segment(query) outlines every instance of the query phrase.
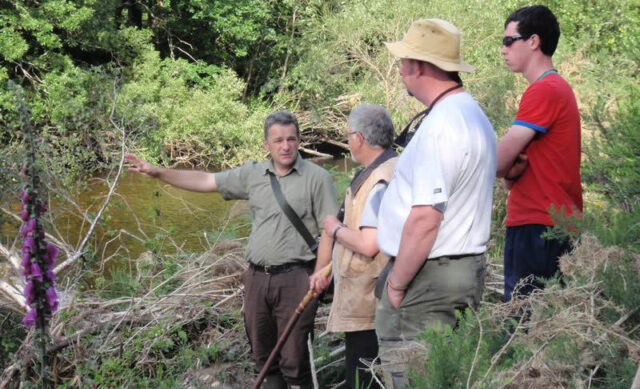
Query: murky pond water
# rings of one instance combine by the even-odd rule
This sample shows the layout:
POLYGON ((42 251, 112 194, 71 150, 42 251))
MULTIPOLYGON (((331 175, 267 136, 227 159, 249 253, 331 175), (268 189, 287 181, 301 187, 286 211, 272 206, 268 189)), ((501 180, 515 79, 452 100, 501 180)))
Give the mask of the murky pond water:
MULTIPOLYGON (((91 257, 116 262, 137 258, 145 251, 154 250, 170 253, 181 251, 187 253, 202 252, 218 239, 242 238, 247 236, 250 228, 246 201, 225 201, 218 193, 195 193, 175 188, 167 184, 132 173, 123 173, 115 193, 88 247, 94 253, 91 257)), ((98 178, 90 181, 89 190, 78 193, 75 199, 78 207, 74 209, 64 202, 51 205, 56 218, 48 232, 76 247, 89 229, 89 222, 79 217, 81 209, 94 216, 104 201, 108 188, 103 179, 98 178)), ((0 225, 0 235, 9 247, 17 234, 17 224, 5 217, 0 225)), ((348 158, 318 162, 330 170, 339 172, 351 169, 354 165, 348 158)), ((14 203, 14 211, 19 206, 14 203)))

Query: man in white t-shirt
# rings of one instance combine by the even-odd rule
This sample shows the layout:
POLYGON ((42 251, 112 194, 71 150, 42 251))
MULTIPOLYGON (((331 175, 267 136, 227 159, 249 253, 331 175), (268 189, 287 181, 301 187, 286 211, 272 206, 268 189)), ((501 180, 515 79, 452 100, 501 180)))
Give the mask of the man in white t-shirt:
POLYGON ((412 386, 406 373, 425 351, 412 341, 428 326, 456 325, 455 310, 478 306, 483 291, 485 268, 484 254, 489 236, 496 165, 496 138, 491 124, 476 101, 462 87, 459 71, 470 72, 475 69, 460 59, 460 33, 451 23, 437 19, 423 19, 413 23, 402 41, 386 44, 390 52, 400 59, 400 74, 409 93, 429 107, 419 122, 419 127, 401 155, 380 208, 378 230, 378 243, 382 252, 392 257, 390 270, 376 312, 376 329, 387 388, 407 388, 412 386))

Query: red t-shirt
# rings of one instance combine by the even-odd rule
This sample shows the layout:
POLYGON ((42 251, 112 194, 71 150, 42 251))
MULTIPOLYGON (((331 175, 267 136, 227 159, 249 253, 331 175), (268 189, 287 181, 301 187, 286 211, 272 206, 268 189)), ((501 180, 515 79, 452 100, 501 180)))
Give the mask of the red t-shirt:
POLYGON ((570 85, 556 73, 549 73, 529 86, 522 97, 517 115, 513 124, 523 126, 536 131, 536 135, 525 149, 529 162, 528 168, 514 184, 508 196, 506 226, 516 226, 534 224, 553 225, 549 210, 553 204, 558 212, 562 207, 566 216, 576 211, 582 212, 583 205, 580 172, 581 146, 580 118, 575 97, 570 85))

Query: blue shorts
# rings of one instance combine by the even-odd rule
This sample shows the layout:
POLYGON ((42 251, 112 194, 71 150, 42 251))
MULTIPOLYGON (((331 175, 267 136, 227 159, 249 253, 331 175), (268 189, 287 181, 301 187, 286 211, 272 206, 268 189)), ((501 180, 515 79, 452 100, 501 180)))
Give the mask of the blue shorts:
POLYGON ((518 295, 527 295, 536 288, 541 288, 543 284, 534 277, 552 278, 558 271, 558 258, 571 250, 571 243, 567 240, 551 240, 540 237, 546 231, 547 226, 534 224, 513 227, 507 227, 504 258, 505 293, 504 300, 510 302, 515 285, 522 279, 532 275, 535 279, 518 289, 518 295))

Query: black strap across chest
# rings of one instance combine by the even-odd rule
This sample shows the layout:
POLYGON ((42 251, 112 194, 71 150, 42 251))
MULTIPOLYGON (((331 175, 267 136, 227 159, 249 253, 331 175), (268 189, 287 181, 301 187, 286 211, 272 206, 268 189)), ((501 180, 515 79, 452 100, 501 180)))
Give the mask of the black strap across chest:
POLYGON ((287 202, 282 191, 278 180, 274 173, 269 172, 270 180, 273 193, 279 205, 289 220, 308 245, 312 252, 315 252, 317 248, 317 243, 315 239, 308 230, 300 218, 287 202))

